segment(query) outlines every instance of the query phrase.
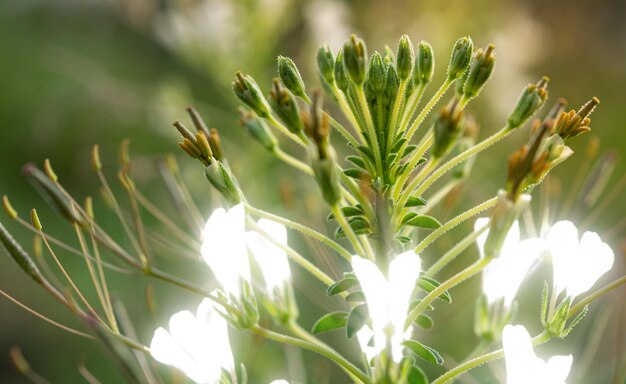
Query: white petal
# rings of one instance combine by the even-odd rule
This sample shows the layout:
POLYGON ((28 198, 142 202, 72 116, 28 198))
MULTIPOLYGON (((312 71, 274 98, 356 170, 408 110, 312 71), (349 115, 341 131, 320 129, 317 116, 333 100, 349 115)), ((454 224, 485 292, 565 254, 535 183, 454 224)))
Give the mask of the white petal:
POLYGON ((523 325, 506 325, 503 330, 502 340, 504 351, 507 379, 507 384, 513 384, 530 383, 529 379, 537 367, 537 359, 532 348, 531 337, 523 325))
MULTIPOLYGON (((389 309, 387 304, 388 290, 388 285, 386 280, 381 272, 378 268, 372 261, 364 259, 358 256, 353 256, 352 261, 352 266, 358 280, 365 296, 369 311, 370 317, 372 320, 373 330, 375 334, 384 333, 384 330, 390 322, 390 318, 389 309)), ((376 344, 379 345, 379 341, 385 344, 383 340, 376 340, 376 344)))
POLYGON ((571 264, 571 274, 567 290, 569 296, 573 298, 578 295, 585 292, 591 288, 599 278, 612 268, 614 261, 614 255, 612 250, 607 244, 602 242, 599 236, 593 232, 585 232, 582 237, 580 243, 580 247, 575 258, 571 264))
POLYGON ((505 253, 513 253, 517 251, 517 247, 520 240, 520 232, 519 223, 516 219, 512 224, 508 232, 502 245, 501 251, 501 255, 505 253))
POLYGON ((578 237, 578 230, 571 221, 559 221, 550 228, 548 235, 548 239, 553 265, 553 282, 555 289, 557 295, 567 287, 569 283, 569 279, 571 275, 570 269, 572 264, 571 260, 577 252, 579 244, 578 237))
MULTIPOLYGON (((484 248, 488 234, 489 234, 489 229, 487 229, 487 230, 480 234, 476 240, 481 258, 484 258, 484 248)), ((479 230, 488 224, 490 220, 489 218, 478 218, 475 223, 474 227, 474 231, 478 231, 479 230)))
POLYGON ((232 372, 234 369, 234 363, 233 356, 229 340, 228 327, 226 320, 216 311, 213 302, 205 298, 199 306, 197 312, 197 321, 203 329, 202 335, 205 339, 201 342, 204 344, 202 352, 204 356, 203 361, 210 361, 212 371, 216 370, 221 374, 221 368, 232 372))
MULTIPOLYGON (((264 236, 255 232, 248 232, 246 235, 246 241, 248 246, 260 267, 265 280, 268 292, 272 295, 277 290, 282 290, 285 284, 291 280, 291 273, 286 253, 264 236)), ((281 224, 267 220, 261 219, 258 223, 259 227, 280 244, 287 245, 287 229, 281 224)))
POLYGON ((548 361, 547 360, 544 376, 546 378, 544 382, 547 384, 565 384, 565 381, 570 372, 573 360, 572 355, 559 355, 551 357, 548 361))
POLYGON ((384 344, 377 346, 374 342, 373 345, 368 345, 374 336, 374 333, 368 325, 364 325, 356 334, 358 342, 361 348, 361 350, 365 355, 367 360, 369 361, 379 354, 384 348, 384 344))

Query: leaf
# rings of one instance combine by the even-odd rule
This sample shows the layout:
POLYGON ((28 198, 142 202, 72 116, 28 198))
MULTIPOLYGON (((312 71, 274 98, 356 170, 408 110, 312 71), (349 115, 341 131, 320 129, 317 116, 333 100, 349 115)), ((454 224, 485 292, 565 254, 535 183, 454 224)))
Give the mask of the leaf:
MULTIPOLYGON (((351 217, 361 215, 363 214, 363 212, 360 207, 361 206, 346 206, 341 208, 342 212, 345 217, 351 217)), ((328 221, 334 220, 334 214, 330 213, 327 218, 328 221)))
POLYGON ((399 236, 395 238, 403 245, 412 242, 412 238, 408 236, 399 236))
POLYGON ((361 145, 356 148, 357 150, 358 151, 366 157, 373 163, 375 162, 375 158, 374 154, 370 148, 366 146, 361 145))
POLYGON ((347 324, 347 320, 349 315, 347 312, 340 311, 336 312, 329 313, 323 316, 313 325, 312 330, 312 334, 317 334, 321 333, 335 330, 343 327, 347 324))
MULTIPOLYGON (((421 276, 416 283, 418 287, 424 290, 429 293, 438 287, 440 284, 439 282, 431 278, 425 276, 421 276)), ((442 294, 438 296, 439 299, 448 303, 451 303, 452 299, 448 291, 446 289, 442 294)))
MULTIPOLYGON (((410 303, 409 307, 409 311, 413 310, 413 309, 422 301, 418 299, 410 303)), ((434 307, 430 304, 429 303, 425 309, 431 311, 435 310, 434 309, 434 307)))
POLYGON ((397 154, 395 153, 390 153, 386 156, 384 164, 388 167, 394 162, 397 157, 397 154))
POLYGON ((344 174, 349 177, 354 178, 360 180, 366 177, 367 177, 367 173, 362 170, 358 168, 351 168, 343 170, 344 174))
POLYGON ((413 351, 417 356, 430 363, 438 365, 442 365, 444 361, 440 354, 436 350, 421 343, 415 340, 408 340, 401 343, 405 346, 413 351))
POLYGON ((429 316, 424 314, 422 314, 418 316, 418 317, 414 322, 417 326, 423 329, 430 329, 433 327, 434 323, 433 319, 429 316))
POLYGON ((416 145, 411 145, 406 147, 401 157, 402 158, 406 157, 407 156, 414 151, 417 147, 416 145))
POLYGON ((391 150, 391 152, 395 152, 396 153, 399 151, 401 147, 407 140, 406 138, 401 138, 395 142, 391 150))
POLYGON ((403 224, 426 229, 436 229, 440 227, 441 223, 434 218, 430 216, 426 215, 419 215, 403 224))
POLYGON ((429 384, 429 381, 426 375, 422 369, 415 365, 413 365, 410 369, 407 379, 407 384, 429 384))
POLYGON ((345 291, 349 289, 359 285, 359 281, 353 276, 348 276, 340 280, 329 287, 326 292, 328 296, 332 296, 345 291))
POLYGON ((352 302, 365 302, 366 300, 363 292, 361 291, 350 292, 345 298, 345 301, 352 302))
POLYGON ((347 335, 348 339, 350 339, 364 326, 368 319, 368 313, 367 304, 361 304, 352 309, 349 316, 346 327, 347 335))
POLYGON ((350 155, 351 156, 347 156, 346 159, 356 166, 363 169, 367 169, 366 165, 362 158, 358 156, 350 155))
POLYGON ((404 225, 412 219, 413 219, 418 216, 418 214, 414 212, 409 212, 402 218, 401 223, 401 225, 404 225))
POLYGON ((425 206, 427 203, 428 202, 424 199, 420 197, 416 196, 412 196, 407 200, 407 204, 406 202, 405 207, 410 207, 425 206))

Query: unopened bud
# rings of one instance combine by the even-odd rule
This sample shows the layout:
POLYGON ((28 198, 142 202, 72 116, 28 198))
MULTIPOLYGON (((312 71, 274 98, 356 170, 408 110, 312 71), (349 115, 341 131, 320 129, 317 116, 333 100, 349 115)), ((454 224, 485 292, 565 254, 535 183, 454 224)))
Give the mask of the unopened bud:
POLYGON ((466 99, 469 99, 478 96, 485 84, 489 79, 493 71, 495 64, 495 54, 493 53, 494 45, 490 44, 485 51, 479 49, 476 53, 469 69, 463 88, 463 94, 466 99))
POLYGON ((238 204, 243 200, 243 196, 234 177, 228 167, 220 161, 214 161, 205 168, 205 175, 209 181, 220 193, 228 203, 234 206, 238 204))
POLYGON ((455 97, 447 106, 443 108, 439 116, 435 121, 433 129, 434 131, 434 141, 432 149, 432 154, 435 159, 443 157, 457 141, 458 137, 462 132, 463 121, 462 123, 463 111, 457 99, 455 97))
POLYGON ((305 98, 305 86, 301 76, 294 62, 290 58, 279 56, 277 60, 278 62, 278 73, 281 81, 286 88, 291 91, 294 95, 305 98))
POLYGON ((413 68, 415 55, 413 46, 408 36, 407 35, 403 35, 400 40, 398 45, 396 59, 397 74, 400 79, 405 81, 409 79, 411 75, 413 68))
POLYGON ((300 111, 296 100, 292 93, 285 89, 276 78, 273 83, 273 87, 270 93, 270 102, 274 111, 285 124, 288 130, 297 135, 303 128, 303 123, 300 115, 300 111))
POLYGON ((340 184, 340 180, 337 168, 334 151, 330 148, 327 152, 325 158, 319 158, 317 151, 312 151, 311 156, 311 164, 317 183, 319 186, 325 201, 332 206, 338 203, 341 199, 340 184))
POLYGON ((435 61, 433 51, 431 46, 428 42, 421 41, 418 46, 414 70, 414 81, 418 84, 424 85, 428 84, 432 80, 432 76, 434 71, 434 67, 435 61))
POLYGON ((470 64, 473 48, 473 43, 470 37, 464 37, 457 40, 453 48, 447 73, 448 80, 452 81, 461 78, 468 68, 470 64))
POLYGON ((374 94, 378 94, 382 93, 385 89, 386 82, 386 78, 385 69, 382 58, 378 52, 375 52, 371 57, 367 77, 367 86, 374 94))
POLYGON ((349 81, 343 63, 343 50, 340 50, 337 55, 334 68, 334 74, 335 80, 337 87, 345 93, 349 86, 349 81))
POLYGON ((334 67, 335 63, 332 51, 328 45, 323 45, 318 49, 317 54, 317 61, 318 69, 319 73, 322 78, 327 84, 331 84, 335 82, 334 67))
POLYGON ((263 119, 257 117, 253 112, 240 108, 240 125, 258 142, 271 152, 277 147, 277 141, 275 137, 271 132, 269 128, 263 119))
POLYGON ((547 86, 549 79, 544 77, 535 84, 530 84, 524 89, 517 102, 513 110, 510 114, 507 120, 509 129, 515 129, 521 126, 541 108, 545 102, 548 96, 547 86))
POLYGON ((233 89, 237 97, 254 111, 258 115, 264 118, 269 116, 270 112, 269 106, 266 100, 258 86, 252 77, 248 75, 244 76, 241 72, 237 72, 235 81, 232 83, 233 89))
POLYGON ((345 43, 343 50, 343 63, 347 74, 354 84, 358 86, 362 85, 365 81, 367 62, 367 49, 364 42, 353 34, 349 41, 345 43))

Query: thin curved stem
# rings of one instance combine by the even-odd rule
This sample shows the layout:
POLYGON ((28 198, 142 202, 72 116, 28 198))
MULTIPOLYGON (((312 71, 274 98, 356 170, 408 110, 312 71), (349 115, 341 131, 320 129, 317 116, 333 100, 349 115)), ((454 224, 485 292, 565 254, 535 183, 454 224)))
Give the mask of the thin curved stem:
POLYGON ((248 213, 254 216, 271 220, 284 225, 287 227, 297 231, 322 243, 334 250, 341 256, 347 260, 351 260, 352 254, 344 248, 338 243, 326 236, 306 226, 282 217, 262 210, 254 207, 248 204, 244 204, 245 208, 248 213))
POLYGON ((297 135, 291 132, 281 123, 272 115, 270 114, 266 119, 284 135, 292 141, 302 147, 306 148, 306 143, 297 135))
POLYGON ((348 360, 331 349, 321 345, 275 332, 262 327, 258 325, 255 325, 250 328, 250 332, 274 341, 285 344, 293 345, 300 348, 306 349, 319 354, 331 360, 352 374, 363 384, 370 384, 372 383, 369 377, 348 360))
POLYGON ((599 289, 593 293, 587 296, 575 305, 571 307, 568 313, 568 318, 573 316, 581 310, 588 304, 601 296, 622 285, 626 283, 626 274, 603 287, 599 289))
POLYGON ((346 237, 350 242, 354 248, 357 253, 362 256, 366 256, 365 252, 362 246, 352 228, 349 224, 344 215, 341 209, 338 204, 336 204, 330 208, 337 222, 343 230, 346 237))
POLYGON ((472 244, 483 232, 489 228, 489 223, 478 230, 471 233, 453 247, 440 258, 430 267, 424 272, 425 275, 430 277, 434 276, 442 269, 447 265, 472 244))
POLYGON ((383 177, 382 164, 382 158, 381 149, 375 127, 372 118, 370 110, 362 87, 357 87, 356 90, 357 98, 363 113, 367 128, 369 137, 373 147, 372 149, 374 153, 376 169, 379 177, 383 177))

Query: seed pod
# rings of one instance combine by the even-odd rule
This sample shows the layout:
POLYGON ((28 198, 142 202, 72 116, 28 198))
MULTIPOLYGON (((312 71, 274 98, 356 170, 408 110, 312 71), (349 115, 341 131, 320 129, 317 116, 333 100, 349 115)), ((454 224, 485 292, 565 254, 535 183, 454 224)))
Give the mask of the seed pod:
POLYGON ((396 57, 396 63, 398 77, 402 80, 407 80, 411 76, 413 68, 415 55, 413 46, 408 36, 407 35, 403 35, 400 40, 398 45, 396 57))
POLYGON ((529 118, 533 116, 536 112, 545 102, 548 96, 547 86, 549 79, 545 76, 535 84, 529 84, 522 92, 514 108, 507 119, 509 129, 514 129, 519 127, 525 123, 529 118))
POLYGON ((301 76, 294 62, 289 58, 281 56, 278 56, 278 71, 279 77, 284 86, 291 91, 294 95, 305 98, 305 86, 301 76))
POLYGON ((0 241, 11 258, 17 263, 20 268, 39 284, 43 283, 45 280, 43 276, 34 262, 21 246, 20 246, 0 222, 0 241))
POLYGON ((461 78, 467 70, 470 64, 473 48, 473 43, 470 37, 464 37, 457 40, 453 48, 447 73, 447 78, 451 81, 461 78))
POLYGON ((354 35, 352 35, 349 41, 345 43, 343 51, 343 64, 348 75, 351 80, 355 85, 360 86, 364 83, 366 75, 367 63, 367 49, 365 43, 354 35))

